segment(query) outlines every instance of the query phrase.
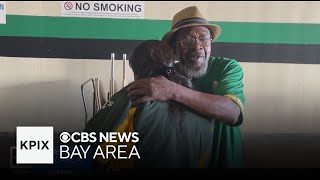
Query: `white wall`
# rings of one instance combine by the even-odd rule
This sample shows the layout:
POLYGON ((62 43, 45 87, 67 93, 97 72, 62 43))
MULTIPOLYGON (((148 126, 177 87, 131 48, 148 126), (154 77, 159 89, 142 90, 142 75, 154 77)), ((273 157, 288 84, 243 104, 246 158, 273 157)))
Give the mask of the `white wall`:
POLYGON ((318 94, 320 91, 320 83, 319 79, 320 71, 320 65, 300 64, 290 64, 254 63, 241 63, 245 74, 244 82, 245 86, 245 92, 247 100, 247 105, 245 109, 245 120, 243 126, 244 132, 249 133, 271 134, 274 133, 320 133, 320 113, 320 97, 318 94))
MULTIPOLYGON (((0 57, 0 95, 1 99, 0 104, 0 117, 1 121, 0 132, 15 132, 16 125, 53 125, 56 131, 61 131, 66 130, 70 131, 75 130, 81 130, 84 126, 84 110, 80 87, 82 83, 92 77, 101 79, 106 93, 109 91, 110 70, 111 60, 82 60, 76 59, 70 60, 60 59, 26 58, 0 57)), ((115 60, 115 80, 116 91, 122 87, 122 60, 115 60)), ((133 74, 127 63, 126 70, 126 76, 129 83, 133 80, 133 74)), ((89 90, 91 86, 87 86, 89 90)))

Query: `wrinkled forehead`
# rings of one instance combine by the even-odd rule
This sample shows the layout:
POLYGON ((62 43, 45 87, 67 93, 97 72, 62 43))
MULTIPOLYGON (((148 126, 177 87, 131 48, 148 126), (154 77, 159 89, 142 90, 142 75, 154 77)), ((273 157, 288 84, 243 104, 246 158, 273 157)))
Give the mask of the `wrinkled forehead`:
POLYGON ((179 29, 175 34, 175 37, 179 39, 181 38, 188 37, 209 37, 211 36, 211 32, 208 27, 202 26, 190 26, 192 27, 187 27, 179 29))

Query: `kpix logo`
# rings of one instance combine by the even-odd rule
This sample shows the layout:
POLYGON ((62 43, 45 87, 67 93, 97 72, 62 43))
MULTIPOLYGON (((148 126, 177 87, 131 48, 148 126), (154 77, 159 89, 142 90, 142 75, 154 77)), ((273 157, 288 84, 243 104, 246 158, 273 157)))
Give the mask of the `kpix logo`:
POLYGON ((53 127, 48 127, 40 126, 36 127, 26 126, 24 127, 17 127, 16 142, 16 149, 17 155, 16 153, 17 164, 53 164, 53 153, 54 155, 53 148, 53 127))

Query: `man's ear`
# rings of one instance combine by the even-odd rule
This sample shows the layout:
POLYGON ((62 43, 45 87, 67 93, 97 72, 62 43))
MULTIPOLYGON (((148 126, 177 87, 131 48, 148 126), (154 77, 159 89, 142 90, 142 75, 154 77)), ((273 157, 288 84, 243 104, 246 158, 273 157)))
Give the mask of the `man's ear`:
POLYGON ((208 28, 210 33, 210 38, 213 39, 214 39, 214 36, 212 31, 208 28))

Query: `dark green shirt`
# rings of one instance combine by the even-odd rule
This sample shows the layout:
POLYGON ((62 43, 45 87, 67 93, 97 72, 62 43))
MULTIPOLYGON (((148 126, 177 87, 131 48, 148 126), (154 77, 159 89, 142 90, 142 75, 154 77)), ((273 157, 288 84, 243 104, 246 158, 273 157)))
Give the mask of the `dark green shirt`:
POLYGON ((202 92, 225 96, 229 97, 232 100, 240 106, 241 112, 238 121, 235 125, 231 126, 225 124, 220 121, 215 121, 214 140, 212 162, 212 167, 243 167, 242 151, 241 140, 241 134, 239 125, 243 122, 243 107, 245 104, 245 97, 243 91, 243 72, 241 67, 239 63, 235 60, 226 58, 218 57, 211 57, 209 61, 208 70, 206 75, 202 78, 195 81, 195 89, 202 92))

